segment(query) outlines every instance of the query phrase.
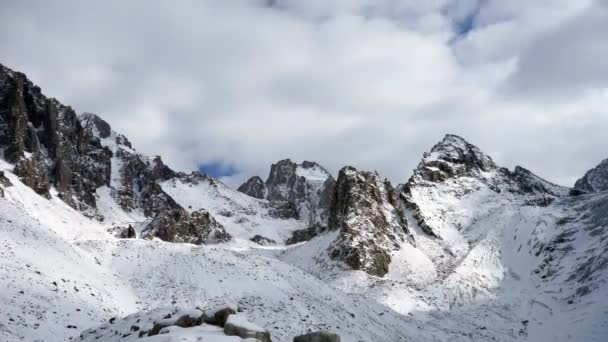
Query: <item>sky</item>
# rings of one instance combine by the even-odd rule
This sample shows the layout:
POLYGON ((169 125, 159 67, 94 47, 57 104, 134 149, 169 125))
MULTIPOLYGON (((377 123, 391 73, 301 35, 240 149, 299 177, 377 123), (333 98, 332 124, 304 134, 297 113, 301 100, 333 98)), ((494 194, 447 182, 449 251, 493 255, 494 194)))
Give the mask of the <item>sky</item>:
POLYGON ((95 112, 108 121, 115 130, 127 135, 139 152, 161 156, 173 168, 184 171, 200 169, 211 172, 233 187, 254 174, 266 178, 271 163, 286 158, 317 161, 335 174, 344 165, 377 171, 395 183, 405 182, 423 155, 448 132, 460 135, 486 152, 500 165, 511 168, 518 164, 553 182, 568 186, 608 155, 608 1, 573 0, 267 0, 83 1, 79 0, 19 1, 0 0, 0 63, 25 73, 48 94, 80 112, 95 112))

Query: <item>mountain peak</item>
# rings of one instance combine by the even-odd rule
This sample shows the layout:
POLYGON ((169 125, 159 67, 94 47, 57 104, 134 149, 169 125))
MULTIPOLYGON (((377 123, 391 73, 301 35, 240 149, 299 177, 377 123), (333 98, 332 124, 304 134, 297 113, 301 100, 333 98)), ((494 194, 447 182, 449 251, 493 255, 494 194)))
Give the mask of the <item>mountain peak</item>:
POLYGON ((442 141, 434 145, 430 152, 425 153, 422 160, 417 167, 414 175, 425 180, 437 182, 443 181, 450 178, 468 174, 476 174, 482 171, 489 171, 495 169, 496 165, 490 157, 482 152, 479 148, 459 136, 452 134, 446 134, 442 141))

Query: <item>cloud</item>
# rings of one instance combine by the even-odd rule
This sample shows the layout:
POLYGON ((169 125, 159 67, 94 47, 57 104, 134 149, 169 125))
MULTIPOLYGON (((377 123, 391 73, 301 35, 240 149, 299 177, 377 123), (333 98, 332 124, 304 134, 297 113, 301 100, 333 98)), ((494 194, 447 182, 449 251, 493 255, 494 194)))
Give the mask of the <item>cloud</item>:
POLYGON ((535 2, 523 1, 430 1, 359 0, 345 1, 249 0, 150 2, 112 0, 101 3, 56 1, 33 5, 27 2, 8 2, 0 14, 0 50, 3 54, 1 62, 28 74, 45 92, 80 111, 98 112, 117 130, 127 134, 139 150, 151 154, 159 154, 176 169, 193 170, 204 164, 240 171, 225 180, 234 186, 251 175, 266 176, 271 162, 287 157, 297 160, 316 160, 334 172, 344 165, 377 170, 395 182, 405 182, 424 151, 449 132, 460 134, 491 154, 503 165, 523 164, 549 179, 568 184, 608 154, 603 134, 608 121, 601 104, 605 99, 606 78, 600 73, 601 63, 584 63, 555 76, 568 60, 559 54, 595 53, 606 47, 599 30, 595 32, 578 17, 597 10, 597 3, 560 0, 535 2), (518 90, 540 88, 549 81, 556 90, 567 77, 574 77, 573 88, 561 87, 559 101, 545 101, 543 92, 518 90), (464 19, 472 21, 466 36, 457 38, 464 19))

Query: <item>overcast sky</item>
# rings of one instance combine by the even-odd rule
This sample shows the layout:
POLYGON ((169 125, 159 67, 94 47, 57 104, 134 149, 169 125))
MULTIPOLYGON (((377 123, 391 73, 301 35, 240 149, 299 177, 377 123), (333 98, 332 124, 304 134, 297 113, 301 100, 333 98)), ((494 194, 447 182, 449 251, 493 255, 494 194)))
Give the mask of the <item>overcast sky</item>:
POLYGON ((231 186, 256 173, 265 178, 271 162, 288 157, 296 161, 315 160, 333 172, 348 164, 362 169, 377 170, 397 184, 406 180, 422 155, 447 133, 459 134, 489 154, 499 164, 511 168, 519 164, 552 181, 568 185, 608 155, 608 1, 566 0, 326 0, 58 1, 0 1, 0 63, 27 74, 44 92, 81 112, 97 112, 117 130, 127 135, 140 152, 159 155, 177 170, 192 170, 203 164, 235 174, 226 180, 231 186))

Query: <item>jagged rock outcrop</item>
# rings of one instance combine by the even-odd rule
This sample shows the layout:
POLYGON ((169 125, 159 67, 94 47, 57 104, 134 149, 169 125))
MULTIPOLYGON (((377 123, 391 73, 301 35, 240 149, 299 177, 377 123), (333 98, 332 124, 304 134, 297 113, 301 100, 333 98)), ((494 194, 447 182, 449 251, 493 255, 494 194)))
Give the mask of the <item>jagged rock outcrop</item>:
MULTIPOLYGON (((262 182, 260 177, 254 176, 238 188, 239 191, 259 199, 266 199, 273 203, 291 203, 295 211, 279 210, 277 217, 287 218, 286 214, 292 215, 291 218, 299 219, 311 225, 316 224, 326 225, 335 181, 329 172, 315 162, 305 161, 300 164, 294 163, 289 158, 273 164, 266 182, 262 182)), ((281 209, 290 208, 282 205, 281 209)))
POLYGON ((26 78, 24 74, 12 71, 0 64, 0 147, 4 148, 4 159, 19 166, 16 170, 36 192, 43 193, 48 192, 48 184, 54 184, 62 199, 76 209, 94 208, 96 204, 93 194, 96 188, 105 184, 109 184, 111 151, 100 144, 99 140, 82 127, 76 113, 69 107, 63 105, 56 100, 45 97, 39 88, 26 78), (43 164, 46 164, 47 171, 43 172, 43 164))
POLYGON ((207 211, 202 209, 189 213, 181 208, 176 209, 160 211, 156 216, 146 227, 142 232, 142 236, 145 238, 157 237, 168 242, 177 242, 199 244, 225 242, 230 240, 231 236, 225 231, 223 226, 214 219, 207 211))
POLYGON ((590 193, 603 191, 608 190, 608 159, 605 159, 599 164, 595 167, 585 173, 585 174, 581 179, 577 180, 574 186, 573 191, 573 195, 584 193, 590 193))
POLYGON ((361 270, 376 276, 383 276, 388 272, 391 259, 391 252, 400 248, 401 244, 407 241, 412 242, 407 223, 397 208, 397 197, 391 184, 386 180, 382 180, 377 173, 358 171, 351 167, 346 167, 340 170, 331 207, 328 230, 339 230, 339 235, 330 248, 330 255, 332 259, 342 261, 355 270, 361 270))
POLYGON ((259 176, 254 176, 238 187, 238 191, 246 194, 255 198, 262 199, 266 198, 266 186, 263 180, 259 176))

